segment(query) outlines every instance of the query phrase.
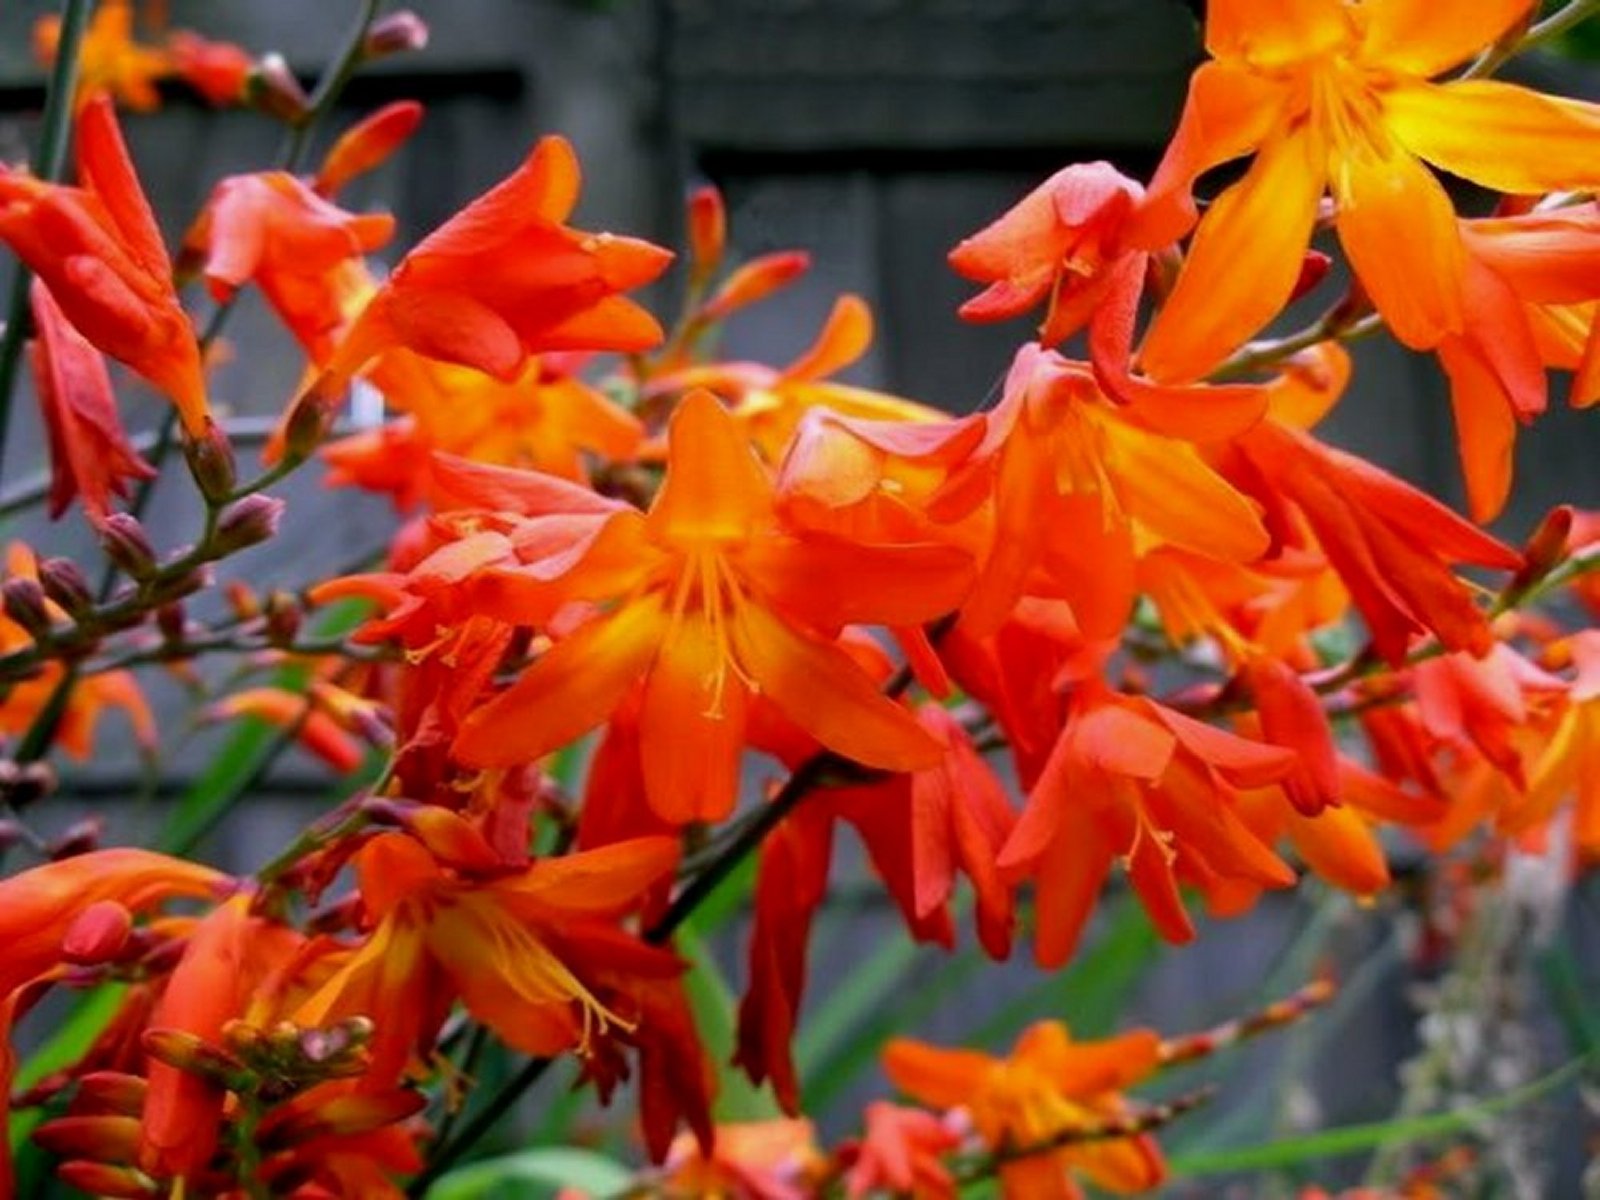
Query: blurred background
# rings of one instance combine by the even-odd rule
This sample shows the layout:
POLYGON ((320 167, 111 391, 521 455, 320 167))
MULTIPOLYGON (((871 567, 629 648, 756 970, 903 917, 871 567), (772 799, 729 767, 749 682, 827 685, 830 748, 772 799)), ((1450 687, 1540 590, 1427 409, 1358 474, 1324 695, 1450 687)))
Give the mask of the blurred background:
MULTIPOLYGON (((576 224, 679 243, 686 189, 711 180, 726 193, 734 253, 809 250, 814 269, 780 298, 739 315, 725 333, 727 356, 784 364, 808 346, 841 291, 864 295, 879 318, 874 348, 847 379, 960 411, 988 400, 1029 325, 967 326, 954 313, 971 290, 945 266, 946 252, 1063 164, 1101 157, 1146 178, 1176 121, 1188 74, 1200 57, 1196 4, 1154 0, 424 0, 415 7, 433 30, 429 49, 364 71, 347 91, 334 131, 385 100, 417 97, 429 110, 419 135, 395 161, 353 187, 345 203, 394 211, 401 225, 389 259, 517 164, 540 133, 561 132, 576 142, 586 177, 576 224)), ((1177 1159, 1222 1171, 1228 1150, 1273 1136, 1390 1117, 1399 1103, 1428 1113, 1513 1090, 1596 1045, 1600 1029, 1600 893, 1592 879, 1569 888, 1558 860, 1521 862, 1451 973, 1439 972, 1437 948, 1452 936, 1436 880, 1402 874, 1401 897, 1363 908, 1314 884, 1271 897, 1245 920, 1205 924, 1194 947, 1162 949, 1126 895, 1107 899, 1092 942, 1066 974, 1040 975, 1020 956, 1002 972, 983 966, 966 929, 955 955, 910 946, 844 833, 840 896, 818 935, 800 1053, 813 1111, 831 1134, 852 1127, 862 1102, 882 1087, 874 1052, 900 1013, 924 1036, 1002 1048, 1028 1020, 1062 1015, 1085 1037, 1146 1021, 1172 1033, 1209 1024, 1289 991, 1326 968, 1344 983, 1342 996, 1317 1020, 1174 1078, 1178 1091, 1216 1078, 1222 1097, 1163 1136, 1177 1159)), ((164 733, 181 744, 156 782, 125 736, 70 772, 56 821, 104 813, 116 838, 189 806, 218 769, 256 771, 267 733, 192 728, 194 701, 183 686, 153 681, 164 733)), ((1447 394, 1433 362, 1377 338, 1359 347, 1357 385, 1322 433, 1459 506, 1461 494, 1447 394)), ((160 113, 127 120, 134 156, 173 245, 217 178, 268 164, 282 134, 259 115, 213 111, 174 87, 160 113)), ((315 465, 276 489, 291 502, 280 539, 243 559, 251 584, 262 589, 336 572, 381 548, 397 521, 385 501, 322 489, 315 465)), ((1569 1086, 1454 1138, 1476 1145, 1495 1196, 1576 1196, 1596 1122, 1569 1086)), ((350 0, 173 1, 170 22, 258 51, 279 50, 304 80, 314 78, 356 11, 350 0)), ((1567 410, 1558 390, 1549 415, 1519 440, 1515 498, 1496 530, 1515 542, 1557 501, 1600 508, 1600 420, 1567 410)), ((322 769, 291 752, 250 782, 257 799, 190 831, 214 861, 247 868, 283 845, 328 792, 322 769)), ((295 388, 303 360, 257 299, 247 295, 227 334, 233 353, 215 372, 214 403, 243 429, 266 427, 295 388)), ((0 161, 25 159, 44 92, 28 31, 51 2, 0 0, 0 161)), ((85 559, 93 542, 76 513, 54 526, 8 502, 46 470, 37 422, 25 404, 4 465, 3 535, 85 559)), ((611 1139, 627 1129, 628 1106, 602 1117, 547 1085, 528 1108, 524 1130, 546 1139, 611 1139)), ((1170 1195, 1292 1195, 1303 1180, 1355 1181, 1372 1163, 1360 1153, 1232 1185, 1225 1174, 1173 1186, 1170 1195)), ((1538 54, 1508 72, 1557 93, 1600 99, 1600 71, 1577 56, 1538 54)), ((185 487, 163 486, 148 522, 165 547, 183 542, 195 524, 185 487)), ((727 924, 707 939, 736 995, 743 981, 740 897, 730 892, 727 924)), ((130 381, 125 416, 133 430, 153 429, 161 403, 130 381)), ((670 274, 652 299, 668 314, 682 279, 670 274)), ((1338 293, 1329 281, 1306 303, 1310 312, 1338 293)), ((736 1095, 729 1104, 759 1112, 761 1097, 736 1095)))

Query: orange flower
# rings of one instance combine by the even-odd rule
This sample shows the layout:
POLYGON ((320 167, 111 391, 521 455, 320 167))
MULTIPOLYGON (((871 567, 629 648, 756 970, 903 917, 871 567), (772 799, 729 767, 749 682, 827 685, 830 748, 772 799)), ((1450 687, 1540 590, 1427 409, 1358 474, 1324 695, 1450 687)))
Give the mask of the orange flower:
MULTIPOLYGON (((74 97, 75 109, 81 110, 91 99, 108 93, 129 110, 147 113, 159 108, 160 96, 155 83, 173 73, 173 63, 167 54, 158 48, 142 45, 133 39, 134 9, 131 0, 104 0, 94 11, 80 46, 77 90, 74 97)), ((61 25, 59 16, 45 16, 36 21, 33 32, 35 56, 47 67, 53 66, 58 52, 61 25)))
POLYGON ((122 138, 111 102, 103 97, 86 103, 77 124, 78 187, 44 183, 15 170, 0 168, 0 236, 47 286, 68 320, 97 348, 133 369, 174 401, 189 436, 203 437, 210 423, 196 335, 174 289, 171 264, 122 138))
POLYGON ((1238 470, 1230 466, 1228 476, 1262 503, 1281 546, 1305 545, 1307 531, 1349 591, 1366 622, 1378 652, 1398 666, 1416 634, 1431 630, 1448 649, 1485 654, 1494 641, 1485 615, 1448 565, 1457 562, 1513 571, 1521 565, 1520 556, 1428 496, 1355 456, 1330 448, 1309 435, 1269 417, 1236 441, 1238 470))
POLYGON ((938 1159, 958 1147, 961 1139, 950 1124, 924 1111, 880 1101, 868 1105, 864 1114, 866 1130, 846 1177, 847 1196, 853 1200, 878 1192, 912 1196, 917 1200, 948 1200, 958 1195, 954 1178, 938 1159))
POLYGON ((1572 803, 1572 838, 1582 862, 1600 862, 1600 631, 1589 629, 1573 635, 1568 648, 1577 667, 1568 707, 1532 766, 1526 792, 1501 813, 1500 828, 1513 835, 1525 835, 1546 823, 1570 796, 1572 803))
POLYGON ((1600 323, 1594 301, 1600 297, 1600 211, 1593 205, 1460 223, 1464 251, 1465 331, 1445 337, 1439 347, 1440 360, 1448 375, 1471 514, 1480 523, 1496 517, 1502 509, 1512 482, 1512 456, 1517 424, 1529 422, 1546 408, 1546 365, 1576 371, 1570 402, 1580 408, 1600 400, 1600 323))
POLYGON ((225 303, 243 285, 254 281, 285 325, 319 362, 331 352, 336 331, 344 322, 340 292, 329 283, 342 265, 383 247, 393 234, 394 219, 386 214, 355 214, 336 207, 300 178, 282 170, 230 176, 217 183, 199 219, 185 237, 184 254, 202 259, 204 276, 214 298, 225 303))
POLYGON ((366 1088, 383 1090, 397 1083, 414 1054, 426 1050, 458 994, 470 1012, 517 1050, 534 1056, 588 1049, 593 1038, 613 1026, 632 1027, 625 994, 609 1002, 598 993, 608 972, 621 978, 672 979, 682 966, 671 952, 650 948, 618 929, 618 919, 637 905, 640 892, 674 870, 679 850, 673 838, 638 839, 593 851, 538 861, 524 871, 507 874, 490 848, 442 808, 435 822, 456 836, 429 838, 444 848, 477 845, 475 860, 454 871, 405 834, 383 834, 362 849, 355 860, 363 906, 374 927, 361 944, 336 958, 333 972, 293 1015, 298 1024, 320 1027, 339 1017, 367 1015, 377 1024, 366 1088))
POLYGON ((1282 780, 1296 764, 1294 752, 1242 738, 1193 720, 1148 699, 1119 695, 1091 682, 1078 687, 1067 721, 998 860, 1002 875, 1010 879, 1033 878, 1036 891, 1036 957, 1042 966, 1059 966, 1071 956, 1113 863, 1120 860, 1157 928, 1169 941, 1186 942, 1195 935, 1178 890, 1179 879, 1240 878, 1267 887, 1292 886, 1296 875, 1246 827, 1235 811, 1237 790, 1282 780))
POLYGON ((1183 272, 1143 346, 1144 366, 1159 380, 1200 377, 1280 311, 1296 285, 1323 193, 1332 190, 1338 236, 1361 283, 1400 341, 1414 348, 1431 348, 1465 328, 1464 256, 1452 205, 1443 187, 1419 159, 1496 191, 1530 194, 1600 185, 1600 109, 1492 80, 1428 81, 1488 47, 1533 7, 1533 0, 1486 0, 1463 7, 1422 0, 1315 0, 1267 6, 1248 0, 1215 0, 1208 8, 1205 43, 1214 60, 1197 69, 1184 112, 1137 222, 1136 237, 1158 245, 1184 234, 1196 217, 1190 189, 1200 173, 1251 152, 1256 159, 1243 179, 1222 193, 1200 221, 1183 272))
POLYGON ((544 138, 515 172, 442 225, 402 259, 345 336, 313 391, 322 403, 341 392, 351 376, 376 354, 389 347, 405 346, 427 357, 471 367, 509 381, 521 371, 530 353, 578 349, 643 350, 661 341, 661 329, 648 313, 618 293, 653 281, 669 263, 671 254, 642 240, 573 230, 563 224, 578 198, 579 174, 575 153, 563 138, 544 138))
MULTIPOLYGON (((579 356, 550 353, 531 358, 513 380, 500 380, 476 370, 429 360, 401 349, 382 354, 367 373, 367 380, 380 390, 391 407, 411 416, 411 436, 421 446, 473 461, 536 470, 579 481, 587 479, 587 455, 611 463, 632 459, 644 435, 640 421, 576 374, 583 364, 579 356)), ((329 447, 329 457, 349 469, 362 470, 356 458, 356 438, 329 447)), ((365 439, 393 440, 393 435, 366 434, 365 439)), ((412 485, 426 489, 426 479, 412 485)))
POLYGON ((694 392, 680 405, 671 424, 666 478, 647 516, 628 510, 611 515, 589 556, 553 555, 546 586, 565 586, 573 597, 611 604, 540 658, 511 689, 470 716, 454 748, 469 765, 500 766, 534 761, 604 721, 636 681, 644 681, 641 738, 649 798, 659 815, 676 823, 722 819, 734 806, 750 696, 758 691, 822 744, 861 763, 894 771, 936 764, 940 747, 902 708, 886 699, 832 638, 847 623, 916 624, 955 607, 971 581, 970 559, 956 550, 936 545, 861 545, 819 536, 796 538, 777 522, 773 484, 733 417, 707 392, 694 392))
POLYGON ((1054 347, 1090 322, 1113 319, 1114 305, 1106 303, 1113 288, 1140 288, 1146 265, 1146 254, 1128 245, 1125 236, 1130 217, 1144 197, 1144 189, 1105 162, 1072 165, 1056 173, 990 226, 961 242, 949 255, 950 265, 965 278, 990 285, 983 293, 961 305, 960 316, 981 323, 1015 317, 1045 301, 1047 308, 1037 339, 1045 347, 1054 347))
MULTIPOLYGON (((969 1049, 943 1049, 907 1039, 894 1039, 883 1049, 884 1070, 897 1088, 918 1101, 941 1110, 965 1109, 991 1152, 1032 1147, 1075 1129, 1090 1129, 1129 1113, 1120 1091, 1152 1075, 1161 1065, 1162 1042, 1152 1030, 1134 1030, 1103 1041, 1074 1043, 1061 1022, 1040 1022, 1023 1031, 1008 1058, 997 1058, 969 1049)), ((1080 1174, 1097 1186, 1118 1193, 1142 1191, 1161 1184, 1166 1170, 1154 1138, 1141 1135, 1095 1141, 1007 1159, 1000 1164, 999 1176, 1005 1200, 1080 1200, 1083 1194, 1074 1176, 1080 1174)))
POLYGON ((805 1200, 815 1194, 827 1162, 816 1146, 815 1133, 810 1120, 774 1120, 717 1124, 713 1151, 709 1153, 685 1135, 673 1144, 663 1168, 665 1195, 691 1197, 736 1197, 740 1200, 805 1200))
MULTIPOLYGON (((1117 405, 1102 392, 1091 369, 1029 343, 1018 353, 983 444, 974 452, 968 472, 991 472, 995 512, 992 545, 963 618, 978 637, 995 631, 1024 594, 1066 599, 1086 634, 1105 638, 1120 632, 1134 597, 1134 566, 1138 554, 1151 545, 1175 545, 1226 560, 1248 562, 1263 555, 1270 545, 1253 504, 1208 466, 1192 442, 1224 438, 1257 420, 1267 401, 1258 389, 1188 389, 1190 394, 1117 405), (1065 527, 1075 531, 1072 539, 1056 536, 1065 527)), ((955 496, 963 491, 959 480, 949 486, 955 496)))
POLYGON ((173 33, 167 42, 171 73, 180 78, 215 107, 222 107, 242 103, 246 98, 251 75, 256 65, 252 55, 235 44, 207 39, 191 31, 181 30, 173 33))
POLYGON ((30 361, 50 447, 51 483, 48 512, 57 519, 78 495, 86 515, 96 525, 111 512, 111 496, 127 498, 129 481, 153 479, 156 472, 129 443, 116 406, 116 399, 103 358, 68 322, 44 285, 35 279, 29 291, 36 338, 30 348, 30 361))
POLYGON ((716 363, 688 368, 650 380, 646 396, 668 395, 696 388, 706 388, 726 398, 767 461, 779 463, 804 414, 816 408, 825 408, 846 417, 882 421, 929 422, 943 420, 944 414, 906 399, 826 379, 860 359, 871 343, 874 328, 871 311, 860 297, 846 294, 838 300, 813 345, 788 366, 779 370, 756 362, 716 363))

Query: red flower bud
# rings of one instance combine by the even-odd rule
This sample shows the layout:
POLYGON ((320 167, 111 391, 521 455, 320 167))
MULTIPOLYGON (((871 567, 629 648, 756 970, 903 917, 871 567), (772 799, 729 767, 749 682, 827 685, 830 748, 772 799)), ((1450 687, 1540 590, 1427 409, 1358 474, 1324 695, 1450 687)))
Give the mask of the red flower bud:
POLYGON ((139 521, 128 513, 113 513, 106 518, 99 528, 102 548, 113 562, 133 580, 142 581, 151 577, 157 569, 157 559, 155 551, 139 521))
POLYGON ((90 966, 111 961, 118 957, 127 945, 133 922, 132 915, 126 907, 114 900, 103 900, 90 905, 74 919, 63 937, 61 950, 64 958, 74 964, 90 966))
POLYGON ((47 636, 54 622, 44 590, 36 579, 19 577, 6 580, 0 587, 0 599, 6 615, 35 639, 47 636))
POLYGON ((93 596, 87 580, 80 569, 72 561, 62 558, 50 558, 42 561, 38 568, 39 582, 47 597, 75 617, 93 607, 93 596))
POLYGON ((284 502, 273 497, 258 494, 245 497, 225 510, 219 519, 212 543, 221 555, 231 554, 269 540, 275 535, 285 507, 284 502))
POLYGON ((409 10, 400 10, 381 17, 370 26, 362 48, 363 56, 370 60, 401 53, 420 51, 429 43, 429 28, 420 16, 409 10))

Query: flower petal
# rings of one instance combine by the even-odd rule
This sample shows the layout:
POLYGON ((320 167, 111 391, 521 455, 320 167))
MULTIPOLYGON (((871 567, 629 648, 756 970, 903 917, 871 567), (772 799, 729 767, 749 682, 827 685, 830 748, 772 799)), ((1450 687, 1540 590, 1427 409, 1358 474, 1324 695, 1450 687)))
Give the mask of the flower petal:
POLYGON ((1465 5, 1442 4, 1437 0, 1365 0, 1362 6, 1363 30, 1362 58, 1408 75, 1431 77, 1458 64, 1492 44, 1534 7, 1534 0, 1477 0, 1465 5))
POLYGON ((1313 138, 1304 130, 1274 139, 1265 146, 1246 176, 1219 196, 1198 227, 1178 282, 1147 336, 1141 355, 1145 372, 1162 383, 1201 377, 1216 366, 1225 356, 1267 324, 1287 303, 1298 279, 1325 182, 1324 170, 1313 154, 1313 138))
POLYGON ((1420 83, 1398 87, 1386 93, 1383 103, 1385 126, 1408 149, 1442 169, 1496 191, 1532 195, 1567 189, 1590 189, 1600 186, 1600 106, 1546 95, 1519 86, 1490 80, 1471 80, 1439 85, 1420 83))
POLYGON ((575 739, 604 721, 620 702, 628 687, 647 669, 658 648, 668 620, 659 599, 647 598, 583 625, 537 660, 509 690, 467 716, 452 751, 462 762, 481 767, 527 764, 575 739))
POLYGON ((797 631, 757 603, 741 605, 733 619, 731 633, 740 662, 758 686, 790 719, 828 748, 864 765, 891 770, 914 770, 938 765, 944 749, 904 708, 884 696, 851 656, 835 644, 797 631))

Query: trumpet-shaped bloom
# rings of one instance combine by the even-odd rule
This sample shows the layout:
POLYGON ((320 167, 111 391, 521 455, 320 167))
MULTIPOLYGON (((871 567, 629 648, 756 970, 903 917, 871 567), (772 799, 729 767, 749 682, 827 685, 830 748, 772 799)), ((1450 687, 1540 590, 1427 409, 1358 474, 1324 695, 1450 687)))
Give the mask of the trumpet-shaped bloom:
POLYGON ((810 1121, 801 1119, 773 1120, 720 1124, 716 1127, 714 1145, 710 1150, 683 1136, 673 1146, 662 1168, 664 1195, 738 1197, 742 1200, 804 1200, 814 1194, 828 1163, 817 1147, 815 1131, 810 1121))
POLYGON ((386 214, 355 214, 339 208, 301 179, 283 170, 228 176, 215 186, 200 217, 185 239, 185 252, 202 260, 204 277, 215 299, 224 303, 247 283, 255 282, 278 316, 317 361, 332 351, 335 333, 343 323, 342 296, 335 282, 338 269, 384 246, 393 234, 394 219, 386 214))
POLYGON ((1194 720, 1147 699, 1123 696, 1091 683, 1080 686, 1061 734, 1029 796, 1026 807, 999 857, 1000 872, 1009 879, 1033 878, 1036 894, 1036 957, 1042 966, 1059 966, 1071 956, 1111 867, 1120 860, 1158 930, 1170 941, 1186 942, 1195 935, 1179 892, 1179 880, 1213 876, 1241 878, 1269 888, 1293 885, 1295 873, 1249 830, 1236 813, 1237 790, 1282 780, 1296 765, 1294 752, 1242 738, 1194 720))
POLYGON ((1460 229, 1465 254, 1464 283, 1467 298, 1464 332, 1444 338, 1439 347, 1440 360, 1448 376, 1471 515, 1480 523, 1498 516, 1510 491, 1515 433, 1546 408, 1546 366, 1575 371, 1570 402, 1583 408, 1600 399, 1600 327, 1594 302, 1600 297, 1600 211, 1593 205, 1462 222, 1460 229))
POLYGON ((961 305, 961 317, 980 322, 1009 319, 1045 303, 1046 309, 1037 340, 1046 347, 1054 347, 1090 322, 1113 318, 1115 306, 1106 302, 1114 287, 1138 287, 1145 271, 1145 253, 1125 243, 1129 220, 1144 196, 1144 189, 1105 162, 1072 165, 1056 173, 991 225, 961 242, 949 255, 950 265, 965 278, 988 285, 984 292, 961 305))
MULTIPOLYGON (((1100 1042, 1074 1042, 1061 1022, 1040 1022, 1023 1031, 1008 1058, 996 1058, 972 1049, 945 1049, 906 1039, 894 1039, 884 1049, 882 1065, 896 1087, 919 1102, 941 1110, 965 1109, 990 1150, 1016 1152, 1078 1129, 1091 1129, 1130 1111, 1120 1092, 1153 1074, 1162 1063, 1162 1042, 1152 1030, 1134 1030, 1100 1042)), ((1122 1194, 1156 1187, 1165 1177, 1165 1165, 1153 1137, 1142 1135, 1094 1141, 1003 1159, 998 1170, 1005 1200, 1081 1200, 1083 1193, 1074 1176, 1080 1174, 1098 1187, 1122 1194)))
POLYGON ((920 1200, 947 1200, 958 1195, 955 1179, 939 1158, 959 1147, 961 1138, 950 1123, 922 1110, 878 1101, 868 1105, 864 1113, 865 1131, 846 1177, 847 1197, 854 1200, 879 1192, 913 1196, 920 1200))
POLYGON ((530 354, 552 350, 643 350, 657 343, 663 335, 653 317, 619 293, 653 281, 670 262, 670 253, 638 239, 577 231, 563 224, 577 201, 580 177, 575 153, 565 139, 544 138, 519 168, 440 227, 407 253, 349 329, 313 390, 322 402, 341 392, 352 375, 383 349, 402 345, 430 358, 472 367, 502 379, 515 379, 530 354))
MULTIPOLYGON (((1003 399, 990 418, 986 439, 974 453, 966 474, 990 473, 995 516, 992 543, 963 618, 978 636, 995 631, 1025 594, 1067 599, 1081 628, 1091 636, 1108 637, 1120 631, 1134 597, 1134 567, 1139 554, 1158 545, 1176 545, 1227 560, 1247 562, 1263 555, 1270 545, 1254 505, 1209 466, 1193 443, 1225 437, 1257 421, 1267 401, 1246 389, 1197 390, 1168 402, 1150 396, 1144 403, 1116 405, 1103 394, 1092 370, 1031 344, 1021 349, 1007 378, 1003 399)), ((984 491, 962 486, 959 475, 949 494, 981 499, 984 491)))
POLYGON ((1205 42, 1213 59, 1196 70, 1180 124, 1137 219, 1139 237, 1155 245, 1182 235, 1196 219, 1191 187, 1199 174, 1234 158, 1256 156, 1245 177, 1222 193, 1199 222, 1183 272, 1143 346, 1143 363, 1155 378, 1198 378, 1275 316, 1292 294, 1324 192, 1332 191, 1338 235, 1358 278, 1401 342, 1429 349, 1466 328, 1465 259, 1450 198, 1424 162, 1496 191, 1530 194, 1600 185, 1600 108, 1490 80, 1429 81, 1489 46, 1532 8, 1532 0, 1489 0, 1462 8, 1418 0, 1321 0, 1265 5, 1246 0, 1222 0, 1209 6, 1205 42))
POLYGON ((680 405, 671 424, 666 478, 647 516, 628 509, 611 514, 588 556, 561 555, 540 572, 581 598, 609 605, 536 661, 509 690, 469 716, 454 750, 469 765, 501 766, 534 761, 604 721, 642 679, 641 742, 650 801, 660 815, 676 823, 725 817, 734 805, 749 703, 757 691, 825 746, 866 765, 898 771, 936 764, 941 749, 904 709, 887 700, 833 639, 843 625, 862 621, 909 626, 954 609, 971 583, 971 561, 957 550, 937 545, 859 545, 835 538, 794 536, 778 522, 772 481, 737 423, 708 392, 695 392, 680 405))
POLYGON ((86 104, 77 121, 77 159, 80 184, 76 187, 42 182, 14 169, 0 168, 0 236, 46 285, 68 320, 97 348, 131 368, 173 401, 190 436, 203 437, 209 424, 199 347, 191 324, 179 302, 172 280, 172 268, 148 203, 138 181, 109 100, 102 97, 86 104))
MULTIPOLYGON (((637 906, 639 894, 674 869, 679 849, 671 838, 641 839, 556 859, 539 860, 522 872, 478 876, 444 867, 426 848, 402 834, 380 835, 355 858, 362 901, 373 926, 365 941, 336 960, 331 976, 296 1010, 297 1023, 321 1026, 336 1018, 365 1014, 377 1023, 366 1087, 383 1090, 399 1081, 413 1055, 425 1051, 456 998, 514 1048, 533 1056, 585 1049, 612 1026, 631 1026, 636 1017, 625 990, 613 997, 601 981, 608 978, 673 979, 682 962, 672 953, 647 946, 618 928, 618 919, 637 906)), ((484 844, 477 865, 480 869, 497 861, 484 844)))
POLYGON ((36 337, 30 348, 30 361, 50 447, 51 484, 48 509, 52 518, 59 517, 77 495, 90 521, 97 523, 110 514, 112 496, 127 498, 129 482, 153 478, 156 472, 129 443, 118 413, 109 374, 101 355, 68 322, 46 288, 37 279, 31 284, 30 297, 36 337))
POLYGON ((1361 610, 1379 654, 1396 665, 1404 658, 1414 635, 1431 630, 1448 649, 1485 654, 1493 641, 1486 616, 1448 566, 1457 562, 1513 571, 1521 564, 1520 556, 1438 502, 1359 458, 1328 447, 1309 435, 1269 417, 1235 442, 1243 468, 1228 474, 1262 504, 1281 545, 1304 544, 1307 528, 1361 610))
POLYGON ((1586 630, 1570 638, 1570 651, 1578 672, 1571 689, 1569 705, 1535 760, 1526 791, 1500 814, 1500 828, 1512 834, 1525 835, 1543 826, 1570 798, 1573 812, 1572 838, 1582 862, 1600 862, 1600 631, 1586 630))

